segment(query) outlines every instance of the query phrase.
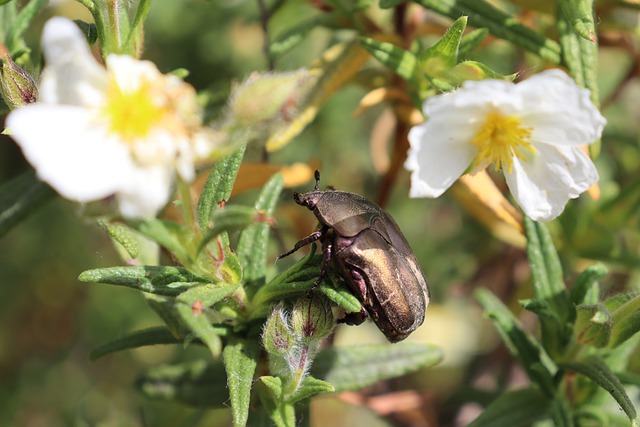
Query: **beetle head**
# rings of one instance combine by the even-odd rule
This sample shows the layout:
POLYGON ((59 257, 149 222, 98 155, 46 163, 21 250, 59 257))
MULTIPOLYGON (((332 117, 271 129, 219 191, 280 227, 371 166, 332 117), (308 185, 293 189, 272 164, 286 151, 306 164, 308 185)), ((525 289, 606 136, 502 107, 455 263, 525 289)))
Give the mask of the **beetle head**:
POLYGON ((306 207, 310 210, 314 210, 316 205, 318 201, 321 197, 323 195, 324 191, 319 190, 320 174, 319 170, 315 170, 314 176, 315 180, 315 185, 313 190, 309 192, 300 194, 302 193, 294 192, 293 195, 294 201, 298 204, 306 207))

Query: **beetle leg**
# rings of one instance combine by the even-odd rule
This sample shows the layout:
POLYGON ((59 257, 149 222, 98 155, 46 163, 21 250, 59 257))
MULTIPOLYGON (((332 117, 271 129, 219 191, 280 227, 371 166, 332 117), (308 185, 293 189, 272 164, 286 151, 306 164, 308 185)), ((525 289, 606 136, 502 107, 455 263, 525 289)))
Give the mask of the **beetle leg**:
POLYGON ((323 259, 321 265, 320 273, 318 278, 311 287, 308 292, 310 292, 317 288, 325 277, 327 272, 328 266, 331 259, 332 253, 332 243, 329 241, 325 241, 323 245, 323 259))
POLYGON ((359 325, 363 323, 369 316, 367 311, 362 307, 360 312, 350 313, 346 313, 345 316, 337 321, 339 323, 344 323, 348 325, 359 325))
POLYGON ((290 255, 298 250, 303 247, 311 243, 320 239, 324 236, 328 230, 328 226, 323 226, 322 228, 301 240, 297 242, 294 246, 294 248, 278 256, 277 259, 280 259, 290 255))

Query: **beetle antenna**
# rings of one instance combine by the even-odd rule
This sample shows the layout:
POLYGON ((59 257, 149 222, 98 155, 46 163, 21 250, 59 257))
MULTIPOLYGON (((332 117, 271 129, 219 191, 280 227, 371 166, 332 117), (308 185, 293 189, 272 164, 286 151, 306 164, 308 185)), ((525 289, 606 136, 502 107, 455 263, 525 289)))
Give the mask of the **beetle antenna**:
POLYGON ((314 191, 317 191, 319 188, 320 177, 320 173, 319 170, 315 170, 314 177, 316 182, 315 184, 314 191))

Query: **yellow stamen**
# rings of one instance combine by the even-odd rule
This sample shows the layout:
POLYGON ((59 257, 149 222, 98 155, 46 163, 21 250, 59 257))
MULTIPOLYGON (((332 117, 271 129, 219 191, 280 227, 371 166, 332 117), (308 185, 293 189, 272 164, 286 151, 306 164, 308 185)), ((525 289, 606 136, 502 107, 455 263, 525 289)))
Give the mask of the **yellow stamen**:
POLYGON ((118 135, 125 140, 129 141, 147 136, 149 132, 162 118, 165 112, 165 109, 155 104, 152 98, 152 91, 149 84, 142 82, 136 90, 127 92, 123 90, 112 78, 106 93, 107 97, 107 102, 103 110, 110 124, 110 130, 118 135))
POLYGON ((516 157, 525 160, 522 150, 527 150, 531 152, 535 152, 535 148, 531 145, 530 140, 532 128, 523 127, 518 117, 504 116, 497 112, 492 112, 488 114, 485 122, 471 142, 479 151, 476 161, 476 165, 486 166, 492 163, 496 169, 502 169, 506 168, 508 172, 512 172, 513 158, 516 157))

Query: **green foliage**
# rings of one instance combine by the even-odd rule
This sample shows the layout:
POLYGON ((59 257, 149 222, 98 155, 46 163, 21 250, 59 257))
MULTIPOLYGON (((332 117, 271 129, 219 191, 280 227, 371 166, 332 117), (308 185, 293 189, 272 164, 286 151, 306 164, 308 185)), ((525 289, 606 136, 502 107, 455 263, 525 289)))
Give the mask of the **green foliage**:
MULTIPOLYGON (((442 425, 454 424, 467 403, 481 404, 483 411, 470 426, 556 425, 560 426, 639 425, 633 387, 640 387, 637 348, 640 337, 640 297, 637 293, 640 258, 640 155, 634 106, 619 102, 639 72, 626 55, 630 31, 622 30, 625 12, 639 7, 634 2, 579 0, 540 1, 438 0, 321 1, 207 2, 104 2, 81 0, 95 22, 75 21, 105 59, 111 53, 148 56, 195 85, 224 155, 199 166, 200 185, 177 182, 177 200, 158 219, 124 220, 110 209, 108 199, 76 211, 97 222, 102 235, 82 243, 91 248, 100 237, 110 239, 124 265, 110 259, 106 248, 97 249, 102 267, 85 270, 78 279, 91 285, 75 293, 59 286, 93 264, 83 259, 85 248, 71 252, 82 261, 17 259, 14 252, 39 253, 49 246, 66 253, 76 243, 77 231, 60 231, 69 241, 39 240, 18 226, 19 237, 2 247, 3 288, 0 300, 3 346, 0 369, 10 386, 0 389, 0 425, 24 421, 35 409, 18 409, 17 393, 25 386, 26 401, 44 405, 42 359, 55 360, 71 378, 83 369, 96 369, 130 381, 133 363, 142 372, 135 386, 145 398, 145 425, 272 425, 292 427, 309 421, 309 404, 318 396, 357 391, 362 401, 392 399, 397 388, 406 392, 415 412, 442 425), (406 156, 406 135, 420 113, 414 108, 435 94, 454 91, 469 80, 496 79, 505 80, 550 66, 563 67, 599 106, 602 92, 610 123, 602 145, 590 145, 591 158, 599 157, 601 200, 571 201, 562 216, 550 226, 524 218, 525 249, 506 247, 497 228, 483 229, 468 218, 478 214, 451 201, 408 201, 400 168, 406 156), (424 328, 402 344, 376 344, 339 336, 346 328, 337 325, 346 313, 363 313, 363 304, 330 265, 324 280, 318 283, 324 256, 315 244, 298 261, 273 260, 288 247, 290 231, 310 233, 314 217, 301 206, 299 217, 289 212, 291 186, 301 185, 310 175, 280 166, 304 163, 306 173, 317 158, 336 188, 366 193, 395 215, 426 271, 432 294, 424 328), (186 420, 152 420, 178 407, 164 402, 178 402, 192 408, 227 410, 229 420, 211 422, 194 410, 186 420), (514 390, 510 372, 493 372, 494 359, 527 375, 514 390), (599 56, 613 45, 630 68, 613 67, 599 56), (25 284, 8 272, 15 264, 25 267, 21 275, 40 274, 25 284), (484 328, 494 328, 507 351, 496 351, 484 328), (30 348, 30 338, 56 349, 44 357, 30 348), (389 126, 373 107, 384 102, 395 118, 389 126), (89 358, 97 364, 87 368, 74 357, 93 345, 89 358), (30 385, 12 371, 17 366, 33 378, 30 385), (476 299, 489 323, 474 318, 476 299), (353 108, 359 101, 365 118, 352 119, 353 108), (66 334, 36 329, 50 323, 66 334), (436 396, 438 405, 424 404, 425 396, 436 396), (598 61, 606 63, 608 72, 598 75, 598 61), (73 351, 65 336, 79 337, 73 351), (491 278, 473 293, 468 290, 487 277, 491 278), (67 280, 58 278, 59 271, 73 271, 67 280), (379 145, 389 135, 394 135, 393 144, 379 145)), ((0 1, 0 60, 25 79, 12 86, 20 96, 42 61, 32 41, 45 0, 0 1)), ((54 191, 25 168, 9 171, 0 187, 0 237, 33 213, 58 208, 54 191)), ((72 410, 57 425, 111 424, 90 418, 96 409, 138 399, 77 396, 55 390, 72 410)), ((3 74, 4 112, 22 106, 6 95, 6 78, 3 74)), ((104 378, 94 374, 78 380, 82 390, 104 378)), ((45 218, 40 229, 49 232, 56 223, 45 218)), ((313 410, 329 420, 332 411, 313 410)))

